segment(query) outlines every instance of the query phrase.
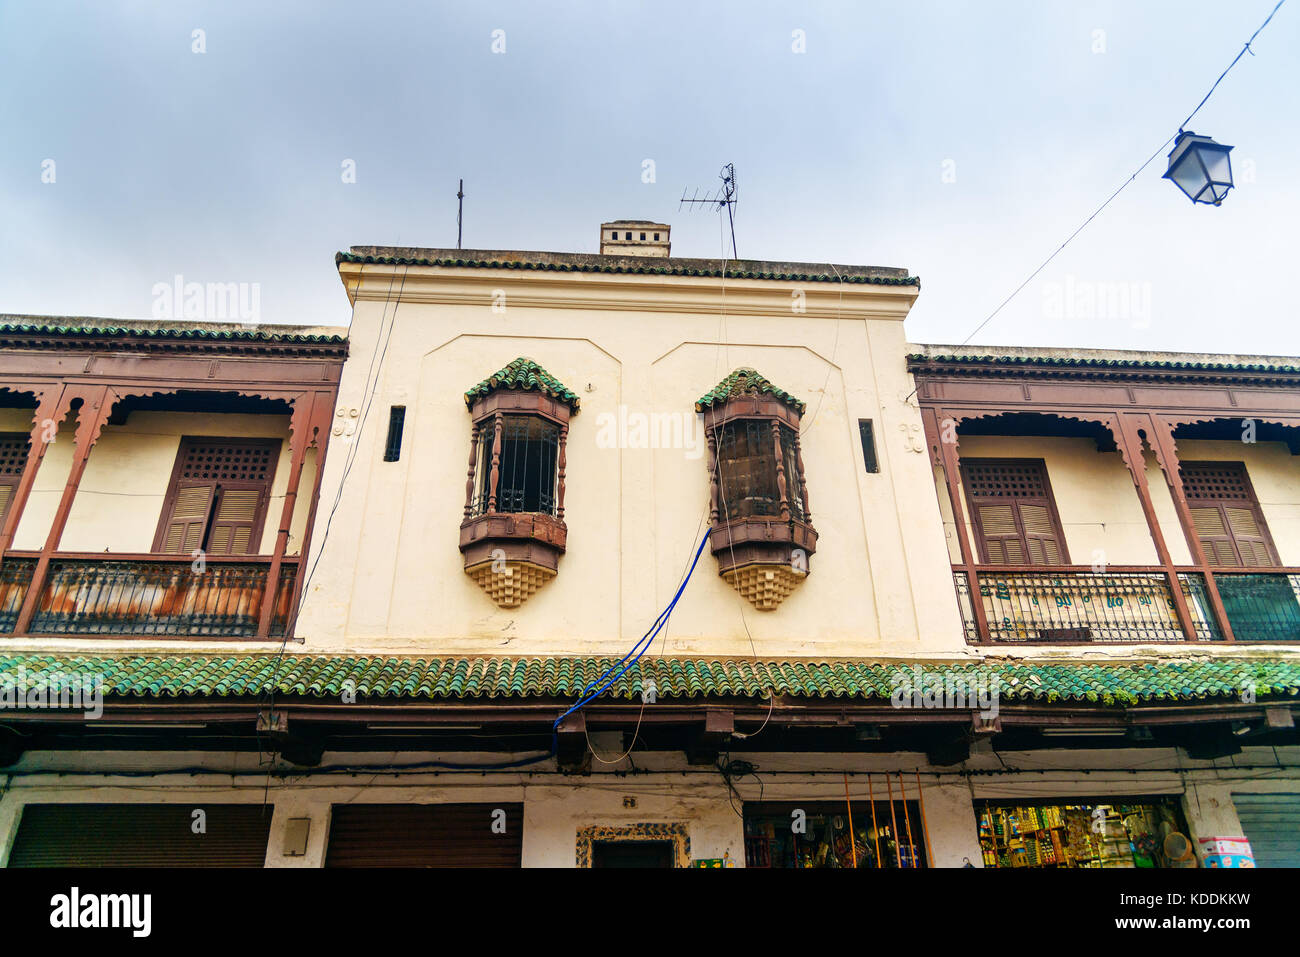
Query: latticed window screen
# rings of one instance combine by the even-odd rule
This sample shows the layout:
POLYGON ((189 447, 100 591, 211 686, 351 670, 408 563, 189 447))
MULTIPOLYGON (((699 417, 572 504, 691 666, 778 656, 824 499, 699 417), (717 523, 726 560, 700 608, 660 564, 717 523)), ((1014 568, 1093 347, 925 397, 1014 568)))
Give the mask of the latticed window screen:
POLYGON ((1184 463, 1180 470, 1187 501, 1195 529, 1210 564, 1223 566, 1270 567, 1278 565, 1279 561, 1243 463, 1207 462, 1203 463, 1184 463))
POLYGON ((26 434, 0 434, 0 525, 4 521, 23 471, 28 454, 29 440, 26 434))
MULTIPOLYGON (((767 420, 739 420, 727 423, 717 430, 721 513, 724 518, 780 517, 780 495, 771 422, 767 420)), ((787 505, 793 518, 802 522, 805 518, 797 462, 797 436, 792 429, 782 424, 779 428, 782 454, 782 471, 785 476, 787 505)))
POLYGON ((241 555, 257 553, 280 445, 276 440, 217 440, 188 438, 183 441, 155 543, 154 551, 175 554, 190 554, 198 548, 212 555, 241 555))
MULTIPOLYGON (((501 449, 498 470, 495 508, 497 512, 557 514, 556 496, 559 426, 551 421, 530 415, 507 415, 502 417, 501 449)), ((490 501, 492 452, 494 443, 494 424, 491 418, 482 424, 476 469, 477 487, 472 514, 479 515, 487 513, 490 501)))
POLYGON ((971 505, 972 517, 979 543, 982 561, 993 564, 1043 565, 1068 564, 1069 558, 1047 480, 1045 464, 1040 460, 987 460, 969 459, 962 462, 963 479, 971 505))
POLYGON ((769 422, 760 420, 740 420, 724 424, 718 431, 717 451, 719 472, 721 513, 724 520, 757 516, 780 516, 775 461, 775 447, 769 422))

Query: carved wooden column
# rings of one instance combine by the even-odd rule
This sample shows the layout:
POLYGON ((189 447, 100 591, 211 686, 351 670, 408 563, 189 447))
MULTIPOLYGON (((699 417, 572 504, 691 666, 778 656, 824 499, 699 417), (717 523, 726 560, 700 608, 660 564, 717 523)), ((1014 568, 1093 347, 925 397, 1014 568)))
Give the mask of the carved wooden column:
POLYGON ((562 425, 559 430, 558 439, 557 488, 557 510, 556 517, 562 523, 565 515, 566 465, 567 461, 566 450, 568 430, 568 425, 562 425))
POLYGON ((471 431, 471 438, 466 485, 466 500, 464 508, 464 519, 468 519, 472 516, 473 502, 473 494, 478 453, 481 433, 481 427, 477 424, 473 424, 471 431))
POLYGON ((65 390, 64 398, 69 406, 74 399, 79 398, 83 400, 78 412, 73 463, 47 539, 34 571, 31 583, 17 618, 13 635, 27 634, 40 597, 53 553, 57 550, 91 452, 118 398, 115 392, 107 386, 69 386, 65 390))
POLYGON ((709 521, 711 527, 716 528, 719 518, 719 488, 718 473, 719 467, 717 441, 714 429, 710 427, 706 431, 709 460, 709 521))
POLYGON ((293 519, 307 449, 316 437, 316 392, 298 395, 293 401, 290 429, 290 468, 271 562, 269 566, 260 610, 257 638, 268 638, 275 605, 279 590, 279 580, 293 519))
POLYGON ((314 446, 317 451, 313 489, 306 516, 303 538, 299 550, 299 564, 290 599, 289 612, 285 627, 285 637, 293 637, 309 568, 308 564, 312 535, 322 491, 332 414, 337 395, 336 390, 317 392, 310 431, 309 447, 314 446))
POLYGON ((1215 620, 1225 641, 1234 641, 1235 637, 1226 613, 1217 584, 1193 521, 1186 499, 1180 471, 1172 425, 1157 415, 1144 413, 1140 416, 1133 415, 1134 420, 1139 420, 1146 431, 1170 492, 1176 513, 1196 569, 1202 576, 1215 620))
POLYGON ((780 517, 784 521, 789 521, 791 516, 784 464, 784 458, 781 446, 780 424, 774 421, 771 426, 774 448, 776 479, 778 492, 780 517))
POLYGON ((803 508, 804 520, 811 523, 812 518, 801 445, 800 435, 796 432, 794 446, 797 472, 799 483, 799 490, 803 508))
POLYGON ((940 409, 922 407, 921 416, 931 454, 931 463, 941 468, 946 485, 961 557, 960 571, 965 572, 978 639, 990 640, 990 633, 986 613, 979 588, 977 561, 966 527, 965 512, 961 497, 958 445, 955 439, 955 420, 946 417, 940 409), (952 425, 954 442, 943 442, 944 429, 950 421, 952 425))
POLYGON ((503 416, 498 411, 493 418, 493 441, 491 455, 489 493, 487 507, 487 513, 497 513, 497 493, 499 485, 500 469, 500 460, 502 448, 503 416))
POLYGON ((1132 479, 1157 552, 1159 563, 1165 572, 1180 627, 1188 640, 1197 640, 1194 623, 1154 507, 1147 478, 1143 450, 1144 444, 1140 431, 1145 430, 1149 437, 1153 433, 1150 416, 1144 413, 1121 412, 1105 419, 1104 423, 1111 432, 1132 479))
POLYGON ((33 426, 30 433, 28 453, 19 482, 14 491, 3 524, 0 528, 0 564, 11 546, 45 453, 52 442, 67 412, 64 397, 66 386, 60 383, 51 386, 45 391, 37 391, 37 406, 33 414, 33 426))

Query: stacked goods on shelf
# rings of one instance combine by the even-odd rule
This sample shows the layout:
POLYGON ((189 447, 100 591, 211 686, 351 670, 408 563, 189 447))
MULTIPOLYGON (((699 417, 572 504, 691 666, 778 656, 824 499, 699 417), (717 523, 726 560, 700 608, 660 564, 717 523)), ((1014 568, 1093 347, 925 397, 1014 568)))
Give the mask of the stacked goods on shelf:
POLYGON ((1131 868, 1135 866, 1132 847, 1122 819, 1113 809, 1109 809, 1104 821, 1102 833, 1102 851, 1101 855, 1103 868, 1131 868))

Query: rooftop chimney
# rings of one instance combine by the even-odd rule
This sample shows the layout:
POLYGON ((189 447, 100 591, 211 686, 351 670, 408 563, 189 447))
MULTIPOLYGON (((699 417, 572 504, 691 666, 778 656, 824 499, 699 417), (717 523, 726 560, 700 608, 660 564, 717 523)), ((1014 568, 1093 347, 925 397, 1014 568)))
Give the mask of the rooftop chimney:
POLYGON ((623 256, 633 256, 666 258, 670 256, 670 225, 646 221, 620 220, 601 224, 600 255, 623 256))

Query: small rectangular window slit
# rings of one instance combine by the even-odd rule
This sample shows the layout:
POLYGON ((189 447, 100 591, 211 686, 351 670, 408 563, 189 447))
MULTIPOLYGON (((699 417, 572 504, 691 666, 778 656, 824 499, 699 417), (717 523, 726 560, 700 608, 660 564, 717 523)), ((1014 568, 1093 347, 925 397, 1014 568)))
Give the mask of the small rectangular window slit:
POLYGON ((874 439, 873 422, 869 419, 859 419, 859 428, 866 471, 870 473, 878 473, 879 469, 874 439))
POLYGON ((390 410, 390 420, 384 456, 383 460, 387 462, 399 461, 403 434, 405 411, 405 406, 392 406, 390 410))

